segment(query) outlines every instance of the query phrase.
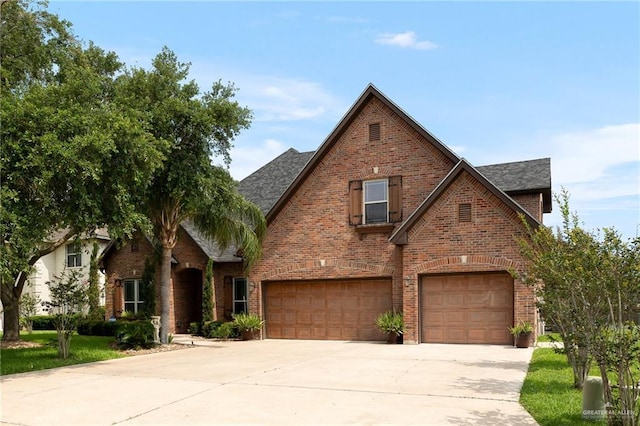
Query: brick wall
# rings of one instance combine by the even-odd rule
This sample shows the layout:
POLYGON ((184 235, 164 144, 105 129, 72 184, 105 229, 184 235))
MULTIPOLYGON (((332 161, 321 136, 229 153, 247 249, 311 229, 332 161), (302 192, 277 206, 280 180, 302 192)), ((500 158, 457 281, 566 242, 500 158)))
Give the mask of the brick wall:
MULTIPOLYGON (((191 319, 197 319, 201 312, 202 285, 204 281, 206 266, 208 258, 199 247, 181 227, 178 233, 178 241, 173 251, 173 256, 178 263, 172 266, 172 277, 170 291, 170 304, 171 308, 170 319, 171 326, 170 333, 185 333, 191 319), (197 285, 197 289, 192 288, 197 285)), ((145 259, 152 254, 152 247, 148 240, 142 236, 136 235, 138 242, 138 252, 132 252, 130 240, 121 249, 113 249, 105 259, 105 266, 107 277, 107 282, 105 287, 106 299, 106 314, 107 318, 115 314, 113 310, 115 280, 140 279, 144 269, 145 259)), ((224 275, 242 276, 242 263, 215 263, 214 268, 214 293, 215 305, 214 312, 221 320, 224 316, 224 275)), ((156 273, 155 281, 156 285, 156 308, 158 316, 161 309, 158 266, 156 273)))
MULTIPOLYGON (((404 308, 409 328, 405 341, 415 343, 418 339, 417 328, 418 308, 417 291, 420 265, 433 260, 463 255, 471 257, 475 262, 456 266, 434 267, 433 271, 461 272, 504 270, 520 262, 514 237, 520 235, 519 218, 468 176, 461 178, 416 227, 410 237, 410 244, 403 247, 389 243, 388 239, 393 230, 367 233, 358 232, 348 221, 348 184, 350 180, 384 178, 400 174, 403 179, 402 191, 403 221, 416 209, 453 167, 453 163, 379 100, 374 99, 362 109, 272 221, 263 246, 263 257, 251 271, 250 280, 258 284, 255 292, 250 294, 250 311, 262 313, 262 282, 269 280, 317 279, 371 277, 392 277, 394 308, 404 308), (471 202, 474 209, 473 222, 462 227, 449 222, 459 202, 471 202), (381 141, 370 142, 368 137, 369 123, 381 123, 381 141)), ((516 280, 515 287, 515 319, 533 320, 531 292, 516 280)), ((535 217, 541 217, 541 197, 524 197, 518 198, 535 217)))

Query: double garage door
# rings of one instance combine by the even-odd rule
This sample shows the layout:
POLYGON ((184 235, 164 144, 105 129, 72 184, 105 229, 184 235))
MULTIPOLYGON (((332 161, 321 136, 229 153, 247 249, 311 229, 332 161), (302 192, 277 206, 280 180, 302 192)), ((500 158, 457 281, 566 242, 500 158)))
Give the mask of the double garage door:
POLYGON ((421 278, 420 303, 421 342, 426 343, 467 343, 490 344, 512 344, 513 340, 508 329, 513 323, 513 278, 507 273, 476 273, 474 274, 460 274, 425 276, 421 278))
POLYGON ((266 337, 271 338, 341 340, 382 340, 386 337, 375 327, 375 321, 378 315, 392 308, 392 287, 390 279, 354 279, 352 280, 323 280, 268 282, 265 286, 264 302, 266 325, 266 337))
MULTIPOLYGON (((392 308, 392 285, 390 279, 353 279, 349 280, 322 280, 265 282, 264 302, 266 325, 267 338, 347 340, 382 340, 386 337, 374 326, 377 315, 392 308)), ((424 343, 451 343, 512 344, 512 337, 507 328, 513 325, 513 278, 507 273, 472 273, 467 274, 431 275, 422 277, 420 283, 420 341, 424 343)))

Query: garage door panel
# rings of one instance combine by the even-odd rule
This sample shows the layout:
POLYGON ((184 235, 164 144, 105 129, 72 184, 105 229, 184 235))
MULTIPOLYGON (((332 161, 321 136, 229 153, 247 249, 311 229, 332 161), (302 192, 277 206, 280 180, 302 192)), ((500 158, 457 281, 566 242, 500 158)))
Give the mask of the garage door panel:
POLYGON ((325 339, 344 340, 381 340, 386 337, 375 328, 375 320, 379 314, 391 309, 391 279, 373 280, 300 281, 265 283, 265 311, 267 338, 325 339))
POLYGON ((420 310, 421 339, 423 342, 444 343, 475 343, 510 344, 513 340, 508 330, 513 320, 513 280, 508 273, 473 273, 471 274, 459 274, 426 276, 421 279, 420 310))

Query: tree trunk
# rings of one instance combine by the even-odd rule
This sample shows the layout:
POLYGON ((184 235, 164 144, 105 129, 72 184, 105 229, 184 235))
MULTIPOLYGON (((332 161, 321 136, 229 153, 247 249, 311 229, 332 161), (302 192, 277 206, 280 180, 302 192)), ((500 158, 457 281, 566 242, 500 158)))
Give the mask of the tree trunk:
POLYGON ((163 241, 162 253, 160 261, 160 289, 161 311, 161 319, 160 340, 162 344, 167 344, 170 325, 170 294, 171 272, 171 266, 172 248, 166 246, 163 241))
POLYGON ((18 305, 18 299, 9 288, 7 290, 3 284, 2 289, 2 307, 4 310, 4 320, 3 325, 2 340, 6 342, 17 342, 20 338, 20 309, 18 305))
POLYGON ((15 296, 12 288, 8 287, 7 283, 3 283, 1 287, 1 298, 4 312, 3 313, 4 318, 3 325, 3 341, 19 341, 20 339, 19 302, 19 298, 15 296))

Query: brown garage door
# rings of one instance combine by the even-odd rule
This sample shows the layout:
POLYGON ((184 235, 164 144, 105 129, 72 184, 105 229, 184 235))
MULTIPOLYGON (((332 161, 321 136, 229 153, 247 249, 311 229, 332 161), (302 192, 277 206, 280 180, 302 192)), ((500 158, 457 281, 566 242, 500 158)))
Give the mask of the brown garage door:
POLYGON ((324 280, 275 282, 267 283, 265 287, 265 304, 266 332, 268 338, 339 340, 381 340, 385 338, 375 327, 375 319, 381 313, 392 308, 391 279, 360 279, 358 280, 324 280))
POLYGON ((513 340, 508 329, 513 323, 513 278, 507 273, 477 273, 473 274, 461 274, 426 276, 422 278, 420 299, 421 307, 421 340, 425 343, 468 343, 491 344, 512 344, 513 340))

